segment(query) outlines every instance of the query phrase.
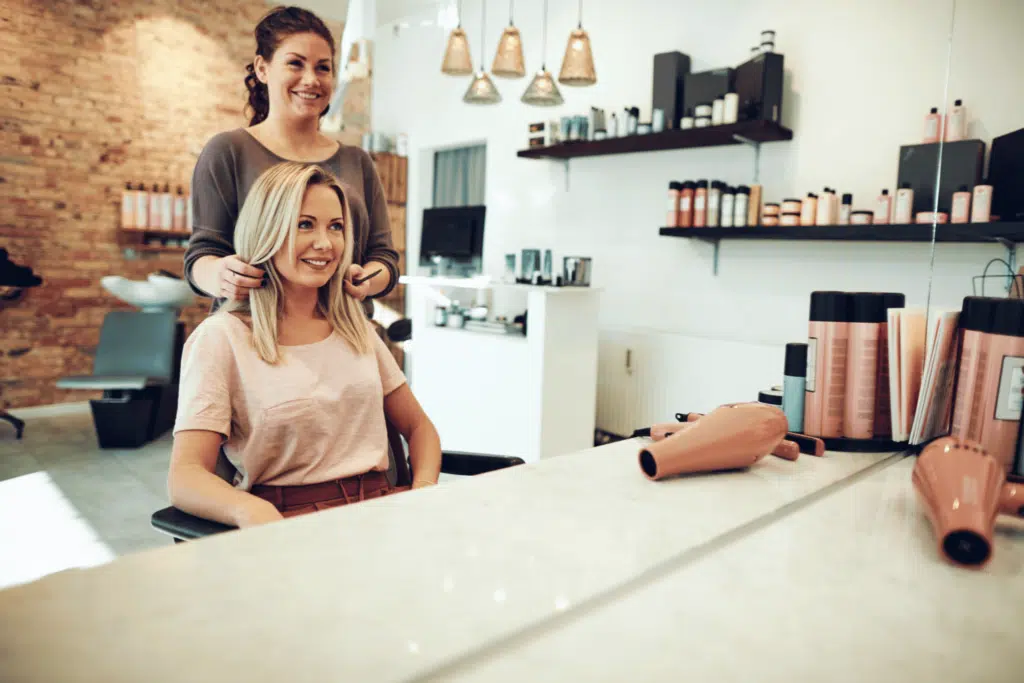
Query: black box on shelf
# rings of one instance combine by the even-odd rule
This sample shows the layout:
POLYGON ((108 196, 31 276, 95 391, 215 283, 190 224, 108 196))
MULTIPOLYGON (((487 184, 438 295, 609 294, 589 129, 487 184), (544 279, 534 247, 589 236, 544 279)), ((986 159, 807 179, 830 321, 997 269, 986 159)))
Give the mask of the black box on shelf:
POLYGON ((988 175, 988 183, 993 186, 991 214, 1005 221, 1017 221, 1024 220, 1024 128, 992 139, 988 175))
POLYGON ((711 105, 713 101, 731 91, 733 86, 734 72, 733 68, 724 68, 715 70, 693 73, 687 73, 684 78, 684 113, 693 116, 695 107, 702 104, 711 105))
MULTIPOLYGON (((982 180, 985 146, 981 140, 956 141, 943 143, 941 171, 938 189, 938 211, 949 214, 951 210, 952 196, 963 185, 970 190, 982 180)), ((890 190, 891 195, 906 182, 914 192, 913 213, 933 211, 936 188, 936 177, 939 165, 939 142, 901 146, 896 187, 890 190)))
POLYGON ((665 129, 677 129, 684 112, 684 93, 685 77, 690 71, 690 56, 677 51, 656 54, 653 61, 652 104, 652 110, 661 109, 665 112, 665 129))
POLYGON ((739 108, 738 121, 762 120, 781 123, 782 113, 784 61, 783 55, 778 53, 763 53, 742 64, 735 69, 734 90, 737 94, 739 108))

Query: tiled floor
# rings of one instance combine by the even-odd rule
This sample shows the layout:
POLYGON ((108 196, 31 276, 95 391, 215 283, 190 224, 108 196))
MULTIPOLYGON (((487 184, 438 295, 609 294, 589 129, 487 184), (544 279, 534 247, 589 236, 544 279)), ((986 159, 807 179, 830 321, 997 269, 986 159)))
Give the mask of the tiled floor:
POLYGON ((18 441, 7 423, 0 424, 0 587, 31 580, 59 570, 102 563, 121 555, 172 543, 169 538, 150 528, 150 513, 167 505, 166 476, 172 440, 169 433, 143 448, 127 450, 103 450, 98 447, 87 403, 38 410, 12 411, 27 422, 23 439, 18 441))

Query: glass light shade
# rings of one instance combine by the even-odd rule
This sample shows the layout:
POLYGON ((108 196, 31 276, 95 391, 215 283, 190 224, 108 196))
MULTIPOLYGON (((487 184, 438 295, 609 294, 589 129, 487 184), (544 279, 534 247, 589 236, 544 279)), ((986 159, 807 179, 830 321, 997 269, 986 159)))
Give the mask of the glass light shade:
POLYGON ((474 77, 463 98, 464 102, 472 104, 494 104, 500 102, 502 99, 493 82, 485 71, 478 71, 474 77))
POLYGON ((522 103, 537 106, 556 106, 563 103, 563 99, 551 74, 546 69, 542 69, 535 76, 521 98, 522 103))
POLYGON ((465 31, 460 27, 455 27, 449 36, 441 71, 449 75, 467 75, 473 73, 469 44, 465 31))
POLYGON ((593 58, 589 36, 585 30, 578 28, 571 32, 567 45, 558 81, 564 85, 576 86, 588 86, 596 83, 596 77, 593 58))
POLYGON ((499 41, 496 54, 492 66, 491 73, 495 76, 509 78, 519 78, 525 76, 524 58, 520 33, 516 27, 511 25, 506 27, 499 41))

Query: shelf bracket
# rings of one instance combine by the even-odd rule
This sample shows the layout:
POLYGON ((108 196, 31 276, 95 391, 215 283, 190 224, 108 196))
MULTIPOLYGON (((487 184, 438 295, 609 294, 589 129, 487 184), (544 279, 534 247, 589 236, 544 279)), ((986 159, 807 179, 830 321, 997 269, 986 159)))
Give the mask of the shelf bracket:
POLYGON ((712 268, 713 276, 718 276, 720 248, 720 239, 700 239, 700 241, 711 244, 713 249, 712 259, 713 257, 712 268))
POLYGON ((753 184, 759 184, 760 166, 760 149, 761 143, 741 135, 733 133, 733 139, 736 141, 753 147, 754 151, 754 165, 753 184))
POLYGON ((570 158, 567 157, 562 160, 563 164, 564 177, 565 185, 565 191, 569 193, 570 185, 569 181, 570 179, 570 158))

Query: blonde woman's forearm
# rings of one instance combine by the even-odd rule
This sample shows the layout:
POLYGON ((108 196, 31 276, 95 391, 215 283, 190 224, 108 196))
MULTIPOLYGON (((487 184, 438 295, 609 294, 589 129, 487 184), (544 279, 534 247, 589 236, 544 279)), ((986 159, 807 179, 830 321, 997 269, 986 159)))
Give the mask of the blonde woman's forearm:
POLYGON ((429 419, 423 419, 412 431, 408 439, 410 464, 412 471, 412 488, 436 484, 440 473, 442 456, 439 436, 435 428, 429 419))

